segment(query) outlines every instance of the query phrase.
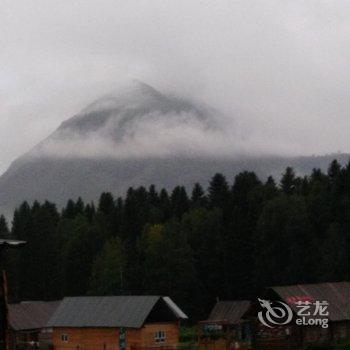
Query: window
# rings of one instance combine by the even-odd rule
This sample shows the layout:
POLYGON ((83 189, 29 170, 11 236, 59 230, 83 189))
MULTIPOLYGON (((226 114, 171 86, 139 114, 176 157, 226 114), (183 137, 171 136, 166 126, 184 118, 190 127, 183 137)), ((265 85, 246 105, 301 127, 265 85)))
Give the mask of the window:
POLYGON ((41 330, 41 333, 53 333, 53 329, 51 328, 45 328, 41 330))
POLYGON ((69 337, 68 334, 62 334, 61 337, 61 341, 64 342, 68 342, 69 337))
POLYGON ((163 331, 157 331, 155 334, 155 341, 158 342, 164 342, 166 339, 166 333, 163 331))

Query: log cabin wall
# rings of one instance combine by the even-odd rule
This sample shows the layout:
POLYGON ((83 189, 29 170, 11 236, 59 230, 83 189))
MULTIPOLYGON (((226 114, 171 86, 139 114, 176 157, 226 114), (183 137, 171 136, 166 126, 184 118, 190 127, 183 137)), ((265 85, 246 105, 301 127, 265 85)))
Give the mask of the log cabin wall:
POLYGON ((146 348, 153 347, 174 347, 178 346, 179 338, 179 327, 178 322, 171 322, 167 323, 152 323, 146 324, 141 330, 141 336, 142 342, 141 346, 146 348), (155 333, 161 331, 165 333, 165 337, 164 341, 156 341, 155 333))
POLYGON ((55 328, 53 332, 53 348, 56 350, 119 350, 119 333, 118 329, 114 328, 55 328))
MULTIPOLYGON (((55 328, 53 332, 53 344, 54 350, 119 350, 119 328, 55 328)), ((153 323, 145 324, 141 329, 126 329, 126 350, 168 347, 177 347, 179 339, 179 326, 177 322, 171 322, 167 323, 153 323), (160 331, 164 332, 165 336, 164 341, 157 341, 155 334, 160 331)))

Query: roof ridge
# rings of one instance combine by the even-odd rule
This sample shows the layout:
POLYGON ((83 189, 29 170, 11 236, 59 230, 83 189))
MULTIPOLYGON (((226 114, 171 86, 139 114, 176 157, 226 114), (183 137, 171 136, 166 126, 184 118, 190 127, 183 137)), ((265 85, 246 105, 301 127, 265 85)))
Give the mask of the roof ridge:
POLYGON ((307 286, 318 285, 338 284, 342 284, 347 283, 345 284, 350 284, 350 281, 337 281, 335 282, 328 282, 310 283, 296 284, 280 285, 276 286, 278 285, 268 287, 268 289, 280 288, 295 287, 307 286))
POLYGON ((65 299, 72 298, 70 299, 77 298, 112 298, 123 297, 127 298, 146 297, 155 297, 160 298, 164 296, 158 295, 82 295, 80 296, 67 296, 63 297, 63 301, 65 299))
MULTIPOLYGON (((134 296, 121 295, 117 296, 95 296, 65 297, 59 307, 51 318, 48 323, 48 327, 93 327, 116 328, 120 327, 133 328, 140 328, 144 323, 156 304, 165 297, 154 295, 144 295, 134 296)), ((174 310, 174 306, 168 303, 168 307, 174 310)), ((181 315, 178 319, 182 318, 181 315)))

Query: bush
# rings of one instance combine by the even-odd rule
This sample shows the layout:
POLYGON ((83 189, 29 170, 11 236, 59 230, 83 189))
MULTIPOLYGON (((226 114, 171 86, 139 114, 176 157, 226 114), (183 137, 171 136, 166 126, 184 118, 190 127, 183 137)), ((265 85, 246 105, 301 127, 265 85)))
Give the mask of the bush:
POLYGON ((350 350, 350 343, 348 342, 340 344, 339 344, 334 347, 335 350, 350 350))
POLYGON ((191 347, 196 345, 197 339, 197 328, 195 327, 181 327, 180 330, 180 346, 186 347, 187 346, 191 347))

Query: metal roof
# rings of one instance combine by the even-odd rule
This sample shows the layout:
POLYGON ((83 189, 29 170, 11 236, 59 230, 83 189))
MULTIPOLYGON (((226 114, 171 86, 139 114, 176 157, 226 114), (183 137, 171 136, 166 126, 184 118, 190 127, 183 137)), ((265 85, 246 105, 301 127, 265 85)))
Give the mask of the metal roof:
POLYGON ((235 324, 239 322, 243 316, 250 306, 250 302, 245 300, 241 300, 237 301, 218 301, 212 310, 209 316, 209 319, 204 322, 225 321, 231 324, 235 324))
POLYGON ((26 242, 26 241, 15 240, 9 239, 0 239, 0 247, 14 247, 21 246, 27 243, 26 242))
POLYGON ((9 304, 8 308, 9 314, 9 319, 10 327, 15 330, 29 330, 40 329, 45 328, 48 321, 58 307, 61 301, 46 302, 38 301, 34 301, 32 302, 24 302, 17 304, 9 304))
POLYGON ((168 297, 163 297, 163 299, 165 302, 173 312, 176 316, 177 318, 182 319, 188 319, 188 317, 173 301, 168 297))
POLYGON ((289 304, 297 312, 296 302, 301 301, 308 301, 312 302, 319 301, 327 301, 329 304, 327 311, 329 311, 329 319, 332 321, 350 320, 350 282, 336 282, 332 283, 308 284, 301 285, 283 286, 271 287, 271 289, 280 296, 282 300, 289 304))
POLYGON ((48 323, 49 327, 115 327, 138 328, 142 327, 148 316, 158 301, 163 300, 177 318, 184 318, 181 310, 169 299, 175 305, 177 309, 170 305, 168 301, 159 296, 117 296, 95 297, 86 296, 88 297, 68 297, 64 299, 48 323), (182 313, 178 315, 177 308, 182 313))

